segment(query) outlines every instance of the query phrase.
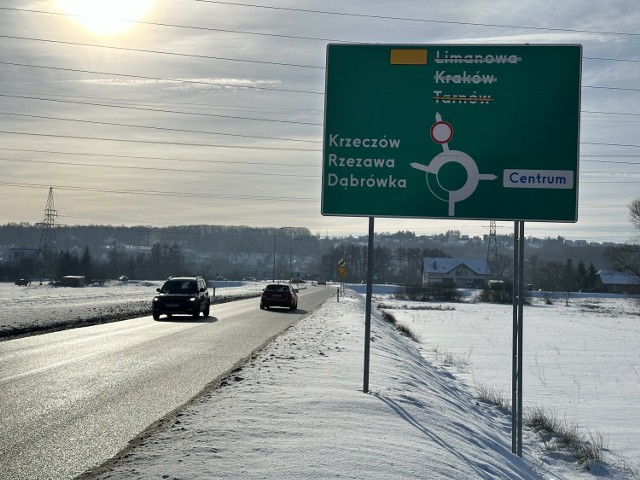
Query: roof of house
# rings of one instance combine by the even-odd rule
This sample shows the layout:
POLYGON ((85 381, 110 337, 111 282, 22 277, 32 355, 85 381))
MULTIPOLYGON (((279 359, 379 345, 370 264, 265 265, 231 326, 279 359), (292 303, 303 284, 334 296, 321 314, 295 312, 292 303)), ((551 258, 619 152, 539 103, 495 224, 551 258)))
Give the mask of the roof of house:
POLYGON ((490 268, 486 260, 453 258, 443 258, 425 257, 423 260, 423 272, 430 274, 436 273, 445 274, 451 272, 461 265, 465 266, 478 275, 487 275, 491 273, 490 268))
POLYGON ((602 270, 597 273, 601 280, 604 285, 640 285, 640 277, 630 272, 611 270, 602 270))

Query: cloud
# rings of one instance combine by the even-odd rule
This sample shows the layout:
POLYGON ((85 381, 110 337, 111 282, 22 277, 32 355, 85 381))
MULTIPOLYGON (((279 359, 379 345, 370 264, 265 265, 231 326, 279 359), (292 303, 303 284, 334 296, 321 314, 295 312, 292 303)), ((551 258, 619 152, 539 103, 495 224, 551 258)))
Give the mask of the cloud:
MULTIPOLYGON (((61 199, 61 209, 79 222, 91 223, 92 218, 111 218, 113 223, 223 223, 267 226, 297 225, 335 233, 367 232, 367 219, 320 216, 321 151, 325 70, 290 65, 324 66, 327 39, 373 43, 583 43, 585 57, 637 60, 637 43, 628 37, 603 32, 635 31, 640 21, 635 2, 609 1, 595 12, 593 2, 567 1, 550 8, 546 2, 535 0, 514 3, 510 0, 438 3, 415 0, 392 2, 377 0, 346 2, 329 0, 316 8, 340 14, 336 15, 195 2, 179 6, 170 2, 155 3, 147 20, 157 25, 142 24, 121 37, 100 38, 89 35, 72 21, 60 16, 14 11, 0 17, 0 29, 9 36, 49 38, 69 43, 61 44, 6 38, 2 60, 31 66, 4 66, 0 71, 3 110, 7 113, 34 114, 58 119, 30 119, 0 115, 0 130, 31 135, 0 133, 0 154, 9 161, 2 163, 3 178, 29 187, 0 186, 0 221, 39 221, 50 184, 61 199), (114 50, 77 45, 73 42, 180 53, 186 56, 114 50), (185 192, 192 196, 114 193, 115 190, 185 192), (54 166, 19 160, 68 162, 54 166), (102 167, 74 167, 70 162, 98 164, 102 167), (525 29, 521 26, 559 28, 563 31, 525 29), (123 169, 121 165, 158 168, 154 170, 123 169), (61 188, 65 186, 93 188, 92 192, 61 188), (105 137, 139 142, 98 140, 105 137), (282 139, 311 140, 311 144, 282 139), (213 144, 250 148, 221 148, 213 144), (221 58, 193 58, 189 54, 221 58), (105 125, 96 122, 109 122, 128 126, 105 125), (103 155, 129 155, 127 159, 103 155), (204 132, 231 134, 215 136, 204 132)), ((597 219, 605 210, 610 239, 626 240, 628 221, 625 207, 638 185, 604 183, 628 174, 631 180, 638 178, 637 166, 598 162, 638 153, 638 149, 605 144, 637 144, 636 116, 582 115, 581 152, 599 156, 581 164, 581 178, 602 183, 581 185, 581 221, 570 227, 546 224, 531 226, 538 231, 571 231, 581 238, 600 228, 597 219)), ((637 88, 640 63, 584 59, 583 85, 637 88)), ((640 113, 640 92, 582 88, 582 108, 589 111, 640 113)), ((379 229, 418 229, 435 233, 456 227, 466 233, 485 232, 484 222, 401 219, 376 219, 379 229)), ((45 11, 51 8, 49 1, 33 1, 29 8, 45 11)), ((280 6, 301 9, 299 2, 283 0, 280 6)))

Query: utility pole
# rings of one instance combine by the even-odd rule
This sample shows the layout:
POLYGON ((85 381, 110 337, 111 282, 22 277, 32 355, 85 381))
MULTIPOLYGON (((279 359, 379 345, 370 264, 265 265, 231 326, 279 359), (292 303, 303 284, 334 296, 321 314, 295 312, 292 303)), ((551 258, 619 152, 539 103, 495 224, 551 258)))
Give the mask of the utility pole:
POLYGON ((496 221, 490 221, 490 231, 488 239, 488 245, 486 261, 487 266, 490 270, 491 276, 492 279, 496 279, 498 274, 498 257, 497 244, 496 225, 496 221))

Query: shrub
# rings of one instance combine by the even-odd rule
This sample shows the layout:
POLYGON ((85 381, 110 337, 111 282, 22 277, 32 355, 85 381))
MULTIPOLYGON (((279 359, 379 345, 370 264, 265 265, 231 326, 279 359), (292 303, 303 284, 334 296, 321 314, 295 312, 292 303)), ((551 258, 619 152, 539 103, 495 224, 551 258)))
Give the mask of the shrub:
POLYGON ((556 298, 556 293, 552 291, 543 291, 542 290, 541 295, 546 305, 553 305, 556 298))
POLYGON ((479 386, 478 391, 479 397, 483 400, 493 405, 497 406, 505 412, 510 413, 511 411, 511 404, 510 400, 507 395, 494 389, 488 388, 483 386, 479 386))
POLYGON ((419 336, 408 327, 402 324, 398 323, 394 315, 383 310, 382 309, 381 313, 383 320, 384 320, 394 326, 398 332, 417 342, 420 342, 419 336))
MULTIPOLYGON (((479 301, 487 303, 513 304, 513 282, 506 282, 494 283, 489 285, 483 289, 478 296, 479 301)), ((528 305, 532 304, 530 293, 528 290, 524 290, 524 303, 528 305)))
POLYGON ((451 285, 452 286, 440 286, 418 287, 407 287, 395 293, 395 298, 398 299, 416 301, 425 301, 423 302, 434 301, 459 302, 462 301, 462 296, 456 287, 451 285))
POLYGON ((527 422, 535 431, 544 433, 548 440, 555 439, 553 446, 562 449, 568 450, 576 459, 581 464, 589 468, 589 465, 595 462, 603 462, 604 457, 603 452, 607 448, 606 443, 601 434, 589 432, 587 435, 581 433, 576 425, 569 424, 562 422, 552 415, 540 408, 533 408, 527 416, 527 422))

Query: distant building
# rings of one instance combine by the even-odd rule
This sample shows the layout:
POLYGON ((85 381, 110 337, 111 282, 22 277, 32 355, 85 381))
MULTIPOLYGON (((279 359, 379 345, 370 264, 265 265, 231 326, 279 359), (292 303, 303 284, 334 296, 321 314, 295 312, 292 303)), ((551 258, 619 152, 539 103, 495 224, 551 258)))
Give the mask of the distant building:
POLYGON ((596 290, 607 293, 632 293, 636 294, 640 293, 640 277, 630 272, 611 270, 602 270, 596 273, 596 290))
POLYGON ((442 258, 424 257, 422 265, 422 282, 423 286, 454 286, 460 288, 480 288, 484 286, 491 275, 491 270, 486 260, 470 259, 442 258))

